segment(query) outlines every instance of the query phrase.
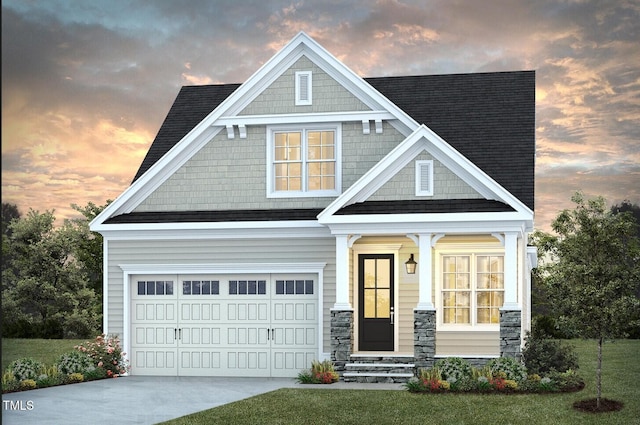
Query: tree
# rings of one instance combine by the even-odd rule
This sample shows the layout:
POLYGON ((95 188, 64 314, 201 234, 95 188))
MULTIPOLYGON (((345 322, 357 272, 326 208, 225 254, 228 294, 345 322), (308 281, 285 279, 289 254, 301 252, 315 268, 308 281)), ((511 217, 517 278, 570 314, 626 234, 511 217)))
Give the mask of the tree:
POLYGON ((537 272, 542 278, 553 309, 560 317, 560 323, 568 327, 582 338, 596 339, 598 346, 596 377, 597 409, 601 408, 601 397, 602 345, 605 340, 624 337, 630 323, 638 327, 636 312, 640 307, 640 301, 635 294, 640 283, 640 268, 636 265, 640 259, 640 244, 634 218, 627 212, 615 214, 605 208, 605 198, 599 197, 587 201, 579 191, 571 199, 576 204, 574 210, 563 210, 552 223, 552 228, 556 235, 536 232, 534 239, 540 253, 540 266, 537 272))
POLYGON ((611 212, 614 214, 629 212, 634 218, 636 222, 636 233, 639 238, 640 236, 640 205, 632 204, 629 200, 625 200, 620 204, 616 204, 611 207, 611 212))
POLYGON ((71 219, 70 224, 76 229, 74 249, 75 256, 83 265, 84 270, 87 275, 89 287, 96 293, 98 303, 102 306, 103 280, 103 237, 98 233, 90 231, 89 226, 90 222, 106 208, 113 200, 107 200, 104 206, 98 206, 90 201, 84 208, 73 203, 70 207, 82 214, 83 218, 71 219))
POLYGON ((12 221, 8 228, 11 233, 7 240, 11 254, 8 267, 2 271, 2 279, 3 329, 6 336, 58 338, 67 337, 87 337, 98 333, 101 320, 101 304, 96 302, 96 294, 87 284, 88 279, 82 263, 78 258, 76 247, 81 237, 71 221, 67 221, 59 228, 54 228, 55 218, 51 210, 42 214, 31 209, 26 217, 12 221))

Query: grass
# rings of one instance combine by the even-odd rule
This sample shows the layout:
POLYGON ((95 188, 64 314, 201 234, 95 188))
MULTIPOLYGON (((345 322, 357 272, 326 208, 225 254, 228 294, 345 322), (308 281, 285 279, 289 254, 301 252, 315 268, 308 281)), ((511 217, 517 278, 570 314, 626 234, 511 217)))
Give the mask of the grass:
POLYGON ((622 411, 595 415, 575 411, 572 407, 573 401, 596 397, 595 374, 597 346, 594 341, 575 340, 570 342, 575 346, 579 357, 580 371, 586 382, 586 389, 576 393, 515 395, 477 394, 414 394, 407 391, 307 389, 282 389, 166 422, 165 425, 208 424, 245 424, 249 423, 270 424, 401 424, 425 423, 488 424, 494 425, 505 424, 577 424, 581 425, 598 424, 640 424, 640 340, 622 340, 605 344, 603 359, 603 397, 624 401, 625 406, 622 411))
POLYGON ((2 372, 15 360, 22 358, 29 357, 39 361, 49 366, 55 364, 61 354, 72 351, 74 346, 87 341, 76 339, 12 339, 2 338, 2 372))

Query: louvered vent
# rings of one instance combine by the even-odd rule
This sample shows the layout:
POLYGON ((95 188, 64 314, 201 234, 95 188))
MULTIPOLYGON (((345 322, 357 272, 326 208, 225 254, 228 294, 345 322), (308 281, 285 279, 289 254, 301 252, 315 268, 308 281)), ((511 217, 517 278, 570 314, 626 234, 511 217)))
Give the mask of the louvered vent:
POLYGON ((416 196, 433 196, 433 161, 429 160, 425 160, 423 161, 416 161, 416 196))
POLYGON ((301 71, 295 73, 295 105, 312 105, 312 75, 311 71, 301 71))

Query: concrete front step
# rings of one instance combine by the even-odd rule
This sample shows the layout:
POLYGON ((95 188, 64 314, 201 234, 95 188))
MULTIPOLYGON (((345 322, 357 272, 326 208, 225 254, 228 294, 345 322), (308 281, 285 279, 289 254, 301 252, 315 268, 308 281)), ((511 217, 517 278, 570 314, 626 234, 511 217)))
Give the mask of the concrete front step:
POLYGON ((406 383, 415 375, 412 373, 404 373, 382 372, 344 372, 342 376, 345 383, 346 382, 369 383, 406 383))
POLYGON ((415 365, 412 357, 400 356, 351 355, 350 362, 345 365, 345 370, 342 375, 344 382, 375 383, 404 383, 414 376, 415 370, 415 365))

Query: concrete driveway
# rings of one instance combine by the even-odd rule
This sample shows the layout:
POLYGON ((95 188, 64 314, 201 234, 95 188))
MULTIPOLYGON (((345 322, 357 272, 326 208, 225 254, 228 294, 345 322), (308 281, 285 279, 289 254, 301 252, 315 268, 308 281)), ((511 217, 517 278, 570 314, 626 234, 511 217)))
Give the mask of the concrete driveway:
POLYGON ((243 378, 161 377, 130 376, 40 389, 22 392, 3 394, 2 424, 66 424, 154 424, 282 388, 301 386, 292 378, 243 378))
POLYGON ((282 388, 331 389, 404 390, 403 384, 384 384, 380 383, 364 384, 339 382, 329 385, 319 385, 300 384, 293 378, 152 377, 144 376, 130 376, 47 388, 2 395, 2 424, 72 425, 77 424, 154 424, 282 388))

